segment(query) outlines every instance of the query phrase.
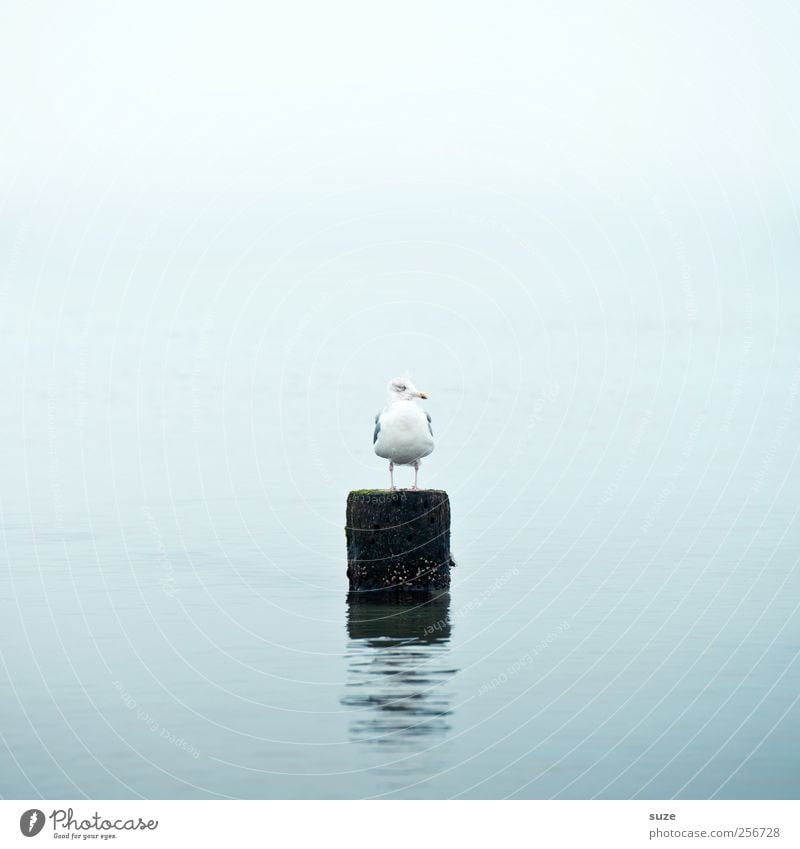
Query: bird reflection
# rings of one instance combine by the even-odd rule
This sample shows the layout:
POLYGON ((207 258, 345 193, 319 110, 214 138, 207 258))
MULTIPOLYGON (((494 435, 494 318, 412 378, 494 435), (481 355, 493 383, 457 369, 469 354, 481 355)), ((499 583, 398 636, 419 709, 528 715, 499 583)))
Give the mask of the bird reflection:
POLYGON ((450 698, 446 685, 449 679, 456 671, 448 666, 451 627, 449 614, 450 602, 448 593, 413 599, 382 598, 373 593, 349 593, 348 598, 348 679, 342 704, 354 711, 350 730, 353 741, 388 747, 445 734, 449 730, 450 698))

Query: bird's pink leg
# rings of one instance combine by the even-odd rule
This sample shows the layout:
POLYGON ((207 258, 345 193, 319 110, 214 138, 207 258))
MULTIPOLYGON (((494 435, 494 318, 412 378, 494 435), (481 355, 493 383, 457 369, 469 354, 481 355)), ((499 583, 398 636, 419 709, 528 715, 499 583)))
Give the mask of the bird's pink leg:
POLYGON ((394 465, 391 460, 389 464, 390 484, 390 491, 395 491, 395 488, 393 480, 393 473, 394 465))
POLYGON ((418 490, 417 482, 420 463, 418 460, 414 462, 415 476, 413 485, 411 489, 414 491, 418 490))

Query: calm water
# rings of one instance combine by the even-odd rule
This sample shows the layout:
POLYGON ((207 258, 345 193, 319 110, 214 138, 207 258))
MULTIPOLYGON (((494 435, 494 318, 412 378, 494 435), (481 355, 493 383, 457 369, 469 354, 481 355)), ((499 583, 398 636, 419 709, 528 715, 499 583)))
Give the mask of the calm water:
POLYGON ((3 74, 0 202, 0 796, 20 798, 418 797, 615 798, 800 797, 800 439, 800 179, 796 8, 718 2, 517 4, 498 15, 477 4, 425 4, 424 16, 353 4, 159 4, 157 12, 124 4, 50 4, 46 21, 33 3, 11 3, 0 36, 3 74), (344 524, 348 490, 385 486, 388 469, 372 453, 373 422, 388 380, 407 371, 428 394, 437 447, 422 465, 420 483, 450 493, 455 568, 449 597, 414 606, 380 606, 347 597, 344 524))
MULTIPOLYGON (((545 232, 525 256, 511 234, 492 229, 493 260, 470 249, 492 219, 459 220, 459 245, 425 242, 417 207, 342 226, 334 241, 306 244, 301 264, 235 270, 252 234, 217 255, 194 242, 159 277, 146 257, 141 268, 113 252, 98 280, 43 273, 6 295, 3 330, 2 496, 0 794, 6 797, 796 797, 800 791, 800 760, 795 746, 800 686, 800 526, 798 304, 788 282, 757 274, 761 242, 749 242, 749 276, 722 250, 716 277, 693 229, 651 240, 656 265, 629 257, 624 276, 603 272, 607 244, 586 225, 580 263, 559 247, 560 275, 549 278, 538 257, 555 243, 545 232), (347 490, 384 484, 387 469, 371 453, 372 420, 388 378, 406 368, 428 393, 438 447, 421 469, 421 483, 451 494, 455 568, 450 596, 414 606, 383 606, 347 598, 343 523, 347 490), (390 230, 403 246, 379 243, 390 230), (227 277, 200 270, 233 267, 227 277)), ((73 249, 67 216, 45 266, 73 249)), ((41 245, 25 243, 15 263, 24 275, 41 255, 41 245)), ((120 227, 111 214, 92 227, 120 227)), ((622 245, 626 224, 611 239, 622 245)))

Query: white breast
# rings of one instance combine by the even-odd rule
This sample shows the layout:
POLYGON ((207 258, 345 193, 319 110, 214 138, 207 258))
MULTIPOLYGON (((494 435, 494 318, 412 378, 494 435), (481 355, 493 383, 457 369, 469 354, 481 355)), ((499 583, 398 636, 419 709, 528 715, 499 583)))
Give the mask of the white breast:
POLYGON ((434 444, 427 417, 423 409, 413 401, 395 401, 383 410, 379 418, 380 427, 374 447, 375 452, 378 456, 390 460, 399 465, 409 465, 433 452, 434 444))

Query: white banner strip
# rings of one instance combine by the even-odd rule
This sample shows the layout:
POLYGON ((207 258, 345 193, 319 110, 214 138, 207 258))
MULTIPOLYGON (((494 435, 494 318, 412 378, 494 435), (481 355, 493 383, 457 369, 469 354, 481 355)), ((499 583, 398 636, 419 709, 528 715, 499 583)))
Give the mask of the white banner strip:
POLYGON ((800 846, 800 803, 793 801, 485 801, 85 801, 22 801, 0 801, 0 846, 36 846, 30 841, 65 841, 131 847, 303 847, 342 842, 381 849, 408 849, 412 845, 430 846, 545 847, 613 847, 619 849, 650 846, 793 847, 800 846))

